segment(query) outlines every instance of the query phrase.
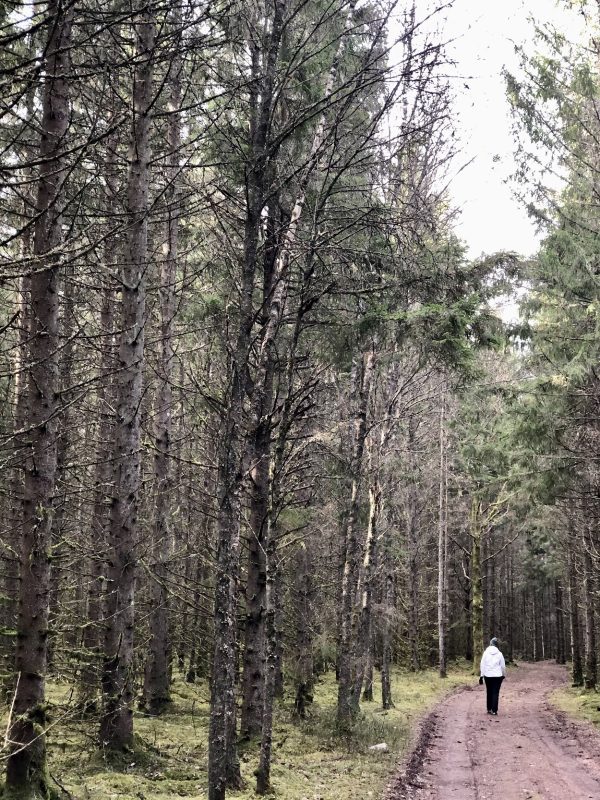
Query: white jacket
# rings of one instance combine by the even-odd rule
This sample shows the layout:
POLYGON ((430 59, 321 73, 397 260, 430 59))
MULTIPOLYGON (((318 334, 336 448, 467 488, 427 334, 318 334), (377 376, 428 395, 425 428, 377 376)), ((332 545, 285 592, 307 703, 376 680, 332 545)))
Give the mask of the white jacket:
POLYGON ((480 675, 487 677, 505 677, 506 673, 505 662, 503 655, 497 647, 493 646, 488 646, 484 652, 481 660, 480 671, 480 675))

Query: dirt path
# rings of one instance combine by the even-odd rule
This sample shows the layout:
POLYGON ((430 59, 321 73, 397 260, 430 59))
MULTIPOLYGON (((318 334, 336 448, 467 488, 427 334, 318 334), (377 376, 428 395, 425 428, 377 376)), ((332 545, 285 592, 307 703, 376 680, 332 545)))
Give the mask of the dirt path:
POLYGON ((388 800, 542 800, 600 800, 600 736, 587 724, 573 722, 547 704, 548 693, 568 681, 566 669, 551 663, 524 665, 509 671, 501 692, 498 717, 486 715, 484 687, 469 688, 450 697, 425 723, 422 739, 406 774, 399 777, 390 788, 388 800))

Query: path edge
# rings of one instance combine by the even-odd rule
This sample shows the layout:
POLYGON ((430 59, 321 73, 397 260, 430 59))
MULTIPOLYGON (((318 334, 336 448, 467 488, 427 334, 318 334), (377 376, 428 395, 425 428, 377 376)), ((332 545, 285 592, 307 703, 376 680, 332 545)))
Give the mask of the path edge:
POLYGON ((405 792, 411 787, 420 788, 418 777, 429 749, 438 729, 440 706, 452 697, 459 694, 476 690, 468 683, 457 686, 450 690, 440 698, 433 708, 417 723, 415 734, 414 743, 409 751, 400 761, 395 771, 386 785, 381 800, 402 800, 405 792))

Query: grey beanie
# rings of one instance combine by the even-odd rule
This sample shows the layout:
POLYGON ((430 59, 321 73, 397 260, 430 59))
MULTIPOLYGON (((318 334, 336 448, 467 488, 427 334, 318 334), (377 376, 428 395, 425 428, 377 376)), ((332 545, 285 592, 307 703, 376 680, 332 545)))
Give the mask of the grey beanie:
POLYGON ((498 643, 498 641, 496 637, 493 637, 490 641, 490 646, 494 646, 496 647, 498 643))

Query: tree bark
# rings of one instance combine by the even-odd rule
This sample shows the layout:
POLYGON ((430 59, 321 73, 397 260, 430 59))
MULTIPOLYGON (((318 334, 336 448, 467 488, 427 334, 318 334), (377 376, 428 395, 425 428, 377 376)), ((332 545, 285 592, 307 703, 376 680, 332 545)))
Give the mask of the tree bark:
POLYGON ((373 586, 375 572, 377 568, 377 551, 378 523, 381 500, 381 489, 376 476, 369 487, 369 512, 366 541, 364 551, 361 606, 359 614, 356 648, 355 665, 355 683, 353 695, 358 703, 366 672, 371 665, 370 697, 368 691, 365 699, 372 700, 372 673, 371 650, 372 630, 373 622, 372 618, 373 586))
POLYGON ((384 536, 382 548, 383 586, 383 609, 382 634, 381 679, 382 709, 388 710, 394 707, 391 684, 392 640, 391 633, 392 621, 395 617, 395 584, 393 559, 390 544, 390 534, 388 531, 384 536))
POLYGON ((105 631, 102 685, 104 706, 100 729, 101 743, 110 750, 121 751, 131 746, 133 739, 133 669, 135 576, 141 456, 141 433, 140 424, 143 374, 146 291, 150 165, 150 116, 153 97, 153 55, 155 39, 155 25, 150 9, 146 6, 135 15, 137 65, 135 69, 133 90, 134 110, 127 182, 127 212, 129 219, 128 235, 122 273, 122 298, 118 361, 119 369, 115 382, 117 405, 116 411, 113 489, 109 531, 110 550, 107 573, 107 619, 105 631))
MULTIPOLYGON (((111 475, 109 441, 113 425, 111 395, 112 382, 109 376, 114 355, 114 288, 110 285, 104 289, 100 317, 100 328, 103 341, 97 397, 97 415, 99 419, 97 427, 96 465, 94 471, 94 497, 89 536, 90 552, 88 574, 87 619, 82 638, 84 658, 80 674, 78 694, 79 705, 86 711, 95 712, 99 685, 104 600, 106 561, 106 553, 111 475)), ((107 262, 110 255, 107 251, 107 262)))
MULTIPOLYGON (((465 656, 465 660, 473 662, 473 647, 472 624, 471 601, 471 585, 470 581, 466 581, 463 590, 463 605, 466 623, 465 628, 465 648, 464 652, 465 656)), ((465 561, 463 561, 463 568, 466 574, 466 568, 465 561)))
POLYGON ((260 393, 258 401, 260 409, 258 422, 254 431, 251 457, 253 464, 250 472, 251 490, 248 548, 248 572, 246 590, 246 602, 245 639, 242 690, 241 735, 247 737, 259 735, 262 728, 266 654, 266 554, 270 480, 269 475, 271 452, 271 426, 270 417, 272 401, 274 372, 274 363, 271 359, 263 387, 255 387, 255 392, 260 393))
POLYGON ((276 635, 275 619, 276 611, 274 599, 274 585, 277 579, 276 571, 277 567, 275 562, 276 550, 275 525, 273 525, 269 533, 266 567, 266 636, 267 646, 263 709, 262 730, 259 764, 256 773, 256 792, 260 795, 266 795, 270 790, 270 777, 272 742, 272 728, 275 691, 276 665, 275 661, 276 635))
POLYGON ((372 378, 374 367, 374 354, 372 348, 355 360, 353 371, 352 391, 357 400, 354 422, 353 450, 351 462, 351 489, 343 538, 345 542, 345 560, 342 581, 342 602, 340 644, 340 652, 338 657, 339 673, 337 709, 337 722, 339 729, 346 729, 352 722, 359 710, 359 699, 356 695, 356 656, 353 638, 355 623, 355 599, 359 577, 359 558, 358 519, 360 504, 359 493, 364 449, 367 432, 367 417, 372 378))
MULTIPOLYGON (((585 622, 585 658, 584 685, 586 689, 594 689, 597 683, 597 662, 595 616, 595 591, 594 568, 588 541, 584 540, 583 545, 584 588, 585 622)), ((588 523, 584 521, 584 527, 588 523)))
MULTIPOLYGON (((23 469, 20 437, 26 425, 28 396, 27 371, 28 342, 30 337, 30 276, 22 276, 19 281, 17 310, 19 323, 19 336, 14 365, 13 401, 14 405, 13 429, 18 447, 15 457, 9 489, 9 495, 12 500, 9 513, 9 528, 4 545, 5 554, 4 594, 2 601, 2 658, 7 689, 14 692, 15 635, 17 627, 17 611, 19 600, 19 581, 20 537, 23 520, 23 469)), ((30 242, 22 244, 26 254, 30 258, 30 242)))
MULTIPOLYGON (((167 138, 168 152, 166 171, 167 187, 165 198, 167 206, 166 237, 160 280, 160 354, 158 370, 159 387, 156 402, 154 478, 155 498, 154 523, 154 572, 150 588, 150 600, 152 611, 150 618, 150 644, 144 679, 144 699, 149 714, 159 715, 170 702, 170 671, 169 666, 171 647, 169 620, 169 598, 166 567, 172 544, 171 498, 173 486, 171 460, 172 452, 172 414, 173 408, 172 383, 174 368, 173 336, 176 311, 176 288, 180 207, 179 176, 179 152, 181 141, 180 107, 181 103, 181 59, 178 53, 179 38, 176 34, 175 48, 176 53, 170 64, 167 87, 169 93, 168 108, 169 113, 167 138)), ((181 27, 181 11, 176 5, 172 15, 172 27, 178 33, 181 27)))
POLYGON ((563 590, 559 580, 555 579, 555 599, 557 647, 556 656, 557 663, 562 664, 566 663, 565 641, 564 624, 564 599, 563 590))
POLYGON ((51 536, 51 576, 50 581, 47 666, 49 672, 55 671, 55 644, 59 626, 64 565, 67 548, 68 535, 67 524, 72 513, 67 495, 66 486, 68 479, 66 472, 72 445, 70 390, 73 376, 74 346, 74 321, 75 305, 74 288, 71 269, 64 269, 59 291, 62 299, 62 309, 59 336, 59 404, 57 410, 58 427, 57 438, 56 491, 51 536))
POLYGON ((570 540, 568 546, 568 581, 569 603, 569 613, 572 671, 572 682, 573 686, 583 686, 583 667, 581 651, 581 640, 579 610, 579 597, 577 587, 577 581, 575 565, 575 555, 573 551, 573 531, 570 529, 570 540))
MULTIPOLYGON (((27 361, 31 322, 30 275, 25 272, 19 279, 17 288, 16 319, 18 326, 18 338, 13 369, 12 399, 14 410, 12 423, 17 445, 9 488, 10 505, 8 517, 9 529, 5 535, 3 545, 5 563, 4 594, 2 601, 2 625, 3 629, 2 656, 7 690, 14 691, 15 638, 19 597, 19 560, 22 517, 24 472, 21 449, 28 444, 19 440, 25 427, 27 418, 28 387, 27 361)), ((27 165, 23 171, 24 179, 29 182, 29 188, 23 188, 23 219, 28 221, 21 236, 21 252, 24 264, 32 264, 33 242, 31 223, 32 212, 35 208, 34 169, 27 165)), ((30 122, 34 119, 35 111, 36 83, 30 80, 25 102, 26 118, 30 122)), ((35 159, 35 148, 29 142, 25 147, 26 157, 32 163, 35 159)))
POLYGON ((58 288, 66 166, 64 151, 69 125, 69 91, 68 80, 73 12, 72 7, 64 8, 55 0, 50 0, 47 9, 48 38, 45 53, 41 127, 40 168, 37 191, 33 249, 34 267, 31 278, 31 310, 29 356, 27 368, 27 458, 24 478, 16 662, 17 675, 4 797, 28 798, 47 797, 49 790, 46 763, 46 743, 45 676, 46 672, 50 577, 50 551, 57 458, 57 419, 59 304, 58 288))
MULTIPOLYGON (((79 677, 78 702, 83 711, 93 712, 97 710, 102 668, 102 650, 104 631, 106 573, 112 473, 111 459, 112 451, 112 434, 114 430, 114 382, 113 371, 116 363, 115 342, 115 324, 120 306, 113 274, 115 267, 117 242, 110 218, 106 225, 106 236, 104 246, 104 283, 99 320, 101 351, 98 369, 96 395, 96 442, 95 453, 96 461, 93 474, 94 488, 92 511, 88 534, 89 557, 88 562, 87 619, 82 635, 83 661, 79 677)), ((113 207, 121 188, 117 163, 118 137, 114 132, 107 141, 104 156, 105 202, 107 210, 113 207)), ((111 100, 114 104, 114 94, 111 100)))
POLYGON ((408 460, 410 473, 409 484, 407 488, 406 513, 407 548, 408 564, 407 568, 408 580, 408 636, 412 671, 418 672, 421 668, 419 633, 419 618, 420 614, 419 603, 420 559, 420 548, 417 503, 417 462, 415 452, 416 443, 417 421, 416 415, 412 415, 408 423, 408 438, 407 442, 408 460))
POLYGON ((313 624, 313 597, 314 593, 313 578, 313 571, 314 567, 310 545, 303 542, 300 546, 296 557, 295 580, 294 586, 295 644, 295 656, 293 661, 294 669, 295 699, 294 712, 301 720, 306 718, 307 708, 313 701, 314 680, 313 667, 313 638, 312 634, 313 624))
POLYGON ((440 409, 439 438, 439 480, 438 503, 438 578, 437 595, 438 617, 438 656, 439 674, 441 678, 447 677, 447 646, 446 642, 447 630, 447 541, 448 534, 447 523, 447 474, 446 459, 445 422, 446 406, 445 387, 443 387, 440 409))
POLYGON ((260 78, 260 52, 254 41, 250 43, 252 76, 250 106, 252 112, 250 125, 251 155, 247 168, 246 189, 247 200, 244 236, 244 257, 241 280, 239 318, 229 394, 222 433, 222 447, 219 456, 217 534, 217 576, 215 589, 214 630, 215 641, 212 672, 209 741, 208 800, 224 800, 228 777, 228 755, 231 751, 232 721, 235 717, 235 651, 237 590, 240 537, 240 494, 243 477, 243 434, 245 427, 244 403, 247 387, 246 379, 253 321, 253 298, 262 212, 265 204, 269 156, 268 145, 275 92, 276 75, 287 0, 275 0, 270 30, 264 54, 263 74, 260 78))
POLYGON ((482 529, 480 515, 481 511, 479 499, 473 497, 471 503, 470 535, 471 539, 470 579, 471 583, 471 624, 473 640, 473 672, 478 672, 483 651, 483 606, 481 561, 482 529))

